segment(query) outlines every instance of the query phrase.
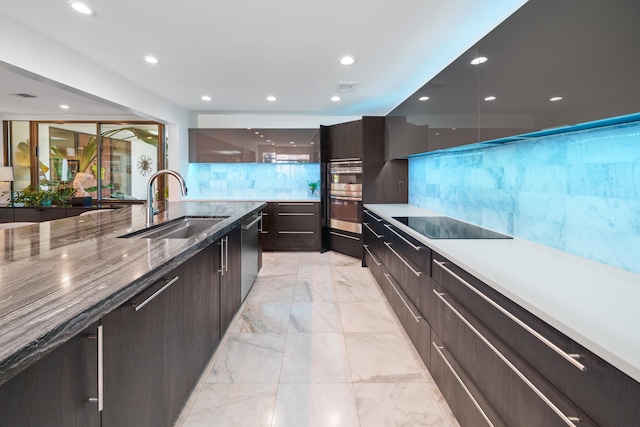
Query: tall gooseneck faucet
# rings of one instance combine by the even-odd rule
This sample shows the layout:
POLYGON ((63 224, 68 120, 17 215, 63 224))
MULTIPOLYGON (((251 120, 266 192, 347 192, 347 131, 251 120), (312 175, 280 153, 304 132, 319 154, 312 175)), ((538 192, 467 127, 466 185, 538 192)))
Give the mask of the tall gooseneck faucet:
POLYGON ((167 174, 168 175, 173 175, 177 179, 179 183, 181 188, 181 192, 183 196, 187 195, 187 188, 185 182, 183 178, 179 173, 172 170, 166 169, 159 170, 150 176, 148 184, 147 207, 147 218, 146 225, 148 226, 154 224, 154 214, 155 214, 153 206, 153 185, 154 181, 158 176, 167 174))

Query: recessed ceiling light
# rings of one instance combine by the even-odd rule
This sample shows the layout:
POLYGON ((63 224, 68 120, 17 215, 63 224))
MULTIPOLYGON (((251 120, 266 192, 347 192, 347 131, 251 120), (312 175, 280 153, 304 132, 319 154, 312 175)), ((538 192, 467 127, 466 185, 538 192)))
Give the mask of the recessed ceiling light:
POLYGON ((75 1, 68 1, 68 4, 76 11, 82 14, 88 15, 92 15, 93 11, 85 4, 81 2, 75 1))
POLYGON ((254 134, 258 135, 261 133, 259 131, 255 131, 254 134))
POLYGON ((267 101, 273 102, 277 100, 278 99, 274 96, 269 96, 265 99, 267 99, 267 101))
POLYGON ((159 61, 158 60, 156 57, 149 55, 148 55, 144 57, 145 61, 151 64, 158 64, 159 61))
POLYGON ((315 141, 310 141, 310 145, 314 145, 315 143, 315 141))
POLYGON ((425 101, 429 100, 429 97, 427 96, 423 96, 419 98, 419 101, 425 101))
POLYGON ((488 96, 483 99, 486 101, 492 101, 496 100, 496 97, 494 96, 488 96))
POLYGON ((563 99, 564 98, 560 96, 557 96, 550 98, 550 101, 553 102, 559 101, 563 99))
POLYGON ((204 101, 211 101, 212 99, 211 97, 207 95, 203 95, 202 97, 201 95, 201 99, 204 101))
POLYGON ((343 65, 352 65, 355 61, 355 59, 353 57, 349 56, 345 56, 341 58, 340 58, 339 62, 343 65))
POLYGON ((295 144, 295 142, 293 141, 288 142, 291 144, 295 144))
POLYGON ((341 100, 342 99, 338 96, 332 96, 331 99, 331 101, 336 102, 341 100))
POLYGON ((67 109, 71 108, 67 105, 63 104, 59 106, 61 107, 59 108, 63 109, 67 109))
POLYGON ((470 63, 473 65, 478 65, 483 63, 487 61, 488 59, 488 58, 481 56, 473 59, 470 63))

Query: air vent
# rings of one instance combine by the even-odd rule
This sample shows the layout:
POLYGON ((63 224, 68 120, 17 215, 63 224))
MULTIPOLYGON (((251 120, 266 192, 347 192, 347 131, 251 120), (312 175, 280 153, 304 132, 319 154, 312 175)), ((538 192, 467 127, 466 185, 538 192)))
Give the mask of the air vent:
POLYGON ((25 93, 9 93, 11 94, 7 94, 7 95, 16 97, 21 98, 29 99, 33 98, 37 98, 37 96, 31 94, 25 93))
POLYGON ((336 90, 334 90, 338 93, 346 93, 353 92, 356 90, 358 83, 357 81, 349 81, 351 82, 343 81, 342 82, 338 81, 336 86, 336 90))

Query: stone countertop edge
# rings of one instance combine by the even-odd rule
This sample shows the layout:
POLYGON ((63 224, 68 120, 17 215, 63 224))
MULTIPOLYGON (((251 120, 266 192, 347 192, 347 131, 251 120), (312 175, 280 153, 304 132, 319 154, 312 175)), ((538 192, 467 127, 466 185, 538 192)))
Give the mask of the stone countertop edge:
POLYGON ((448 259, 620 370, 640 383, 640 335, 637 331, 640 326, 640 311, 637 307, 640 296, 640 275, 521 238, 484 240, 430 239, 392 218, 400 216, 447 216, 440 213, 406 204, 367 204, 363 207, 370 210, 448 259))
MULTIPOLYGON (((61 313, 60 320, 45 326, 40 325, 37 336, 30 334, 11 333, 13 338, 26 338, 20 342, 12 342, 10 346, 3 338, 7 335, 4 330, 4 317, 0 317, 0 385, 8 381, 14 376, 98 320, 105 315, 160 279, 166 274, 229 232, 245 219, 267 206, 265 202, 232 202, 225 203, 225 214, 214 213, 207 215, 207 209, 198 209, 194 212, 178 207, 193 204, 189 202, 173 202, 168 210, 175 216, 166 220, 176 219, 184 215, 206 216, 225 216, 229 213, 228 218, 203 233, 188 239, 121 239, 117 237, 128 233, 131 229, 121 229, 106 238, 130 241, 132 246, 141 241, 154 240, 178 240, 184 243, 179 250, 172 253, 155 266, 149 268, 133 280, 108 292, 107 296, 86 305, 76 304, 71 308, 61 307, 56 310, 56 314, 61 313)), ((128 208, 121 208, 121 211, 139 211, 131 217, 137 217, 137 221, 132 221, 138 230, 144 227, 144 209, 128 208)), ((103 262, 96 262, 93 268, 95 272, 103 262)), ((54 221, 56 222, 73 220, 79 217, 75 217, 54 221)), ((196 203, 192 205, 212 205, 213 203, 196 203)), ((30 324, 27 320, 25 329, 29 329, 30 324)), ((215 202, 217 209, 222 202, 215 202)), ((83 293, 90 292, 90 289, 83 289, 83 293)), ((0 263, 0 267, 5 268, 5 264, 0 263)), ((91 283, 97 288, 99 284, 91 283)), ((103 260, 105 264, 110 260, 103 260)))

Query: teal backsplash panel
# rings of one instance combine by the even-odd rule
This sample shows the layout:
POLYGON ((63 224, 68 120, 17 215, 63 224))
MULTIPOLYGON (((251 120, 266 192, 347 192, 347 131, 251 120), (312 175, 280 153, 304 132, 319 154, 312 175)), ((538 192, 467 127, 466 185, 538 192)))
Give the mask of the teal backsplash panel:
POLYGON ((319 199, 319 189, 313 196, 309 190, 309 182, 316 182, 320 180, 320 163, 296 164, 242 163, 217 163, 213 164, 199 163, 191 163, 189 167, 187 177, 189 196, 185 199, 242 200, 296 200, 319 199))
POLYGON ((465 151, 431 153, 409 159, 409 203, 495 230, 556 248, 640 274, 640 122, 543 137, 527 141, 465 151))

